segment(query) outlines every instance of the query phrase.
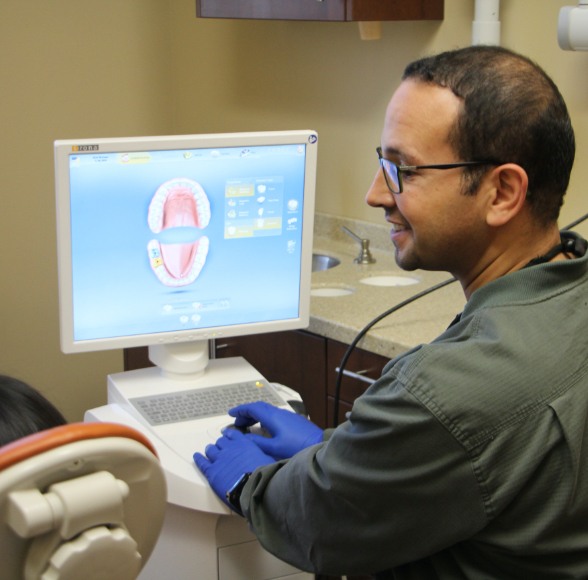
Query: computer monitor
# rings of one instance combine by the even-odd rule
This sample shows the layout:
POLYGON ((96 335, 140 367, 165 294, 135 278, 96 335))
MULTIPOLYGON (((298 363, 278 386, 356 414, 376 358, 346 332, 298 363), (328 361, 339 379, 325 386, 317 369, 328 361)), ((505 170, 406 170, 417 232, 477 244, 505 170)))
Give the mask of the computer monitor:
POLYGON ((198 375, 208 364, 208 341, 215 338, 303 328, 308 325, 317 149, 317 133, 308 130, 221 134, 70 140, 55 141, 55 158, 61 347, 65 354, 148 345, 151 360, 170 376, 198 375))

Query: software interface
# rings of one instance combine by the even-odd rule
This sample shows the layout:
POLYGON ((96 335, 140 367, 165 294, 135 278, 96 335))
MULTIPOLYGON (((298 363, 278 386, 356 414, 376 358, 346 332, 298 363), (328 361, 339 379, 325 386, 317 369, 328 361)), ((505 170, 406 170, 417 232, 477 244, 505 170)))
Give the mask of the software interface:
POLYGON ((304 177, 306 147, 303 143, 282 145, 112 153, 94 152, 70 155, 71 228, 75 341, 249 323, 298 317, 304 177))

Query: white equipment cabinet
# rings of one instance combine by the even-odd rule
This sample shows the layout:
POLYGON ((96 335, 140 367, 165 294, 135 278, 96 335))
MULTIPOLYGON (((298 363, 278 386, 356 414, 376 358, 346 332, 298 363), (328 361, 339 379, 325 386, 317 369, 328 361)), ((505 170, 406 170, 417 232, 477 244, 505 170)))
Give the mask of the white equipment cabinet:
MULTIPOLYGON (((228 416, 200 419, 167 425, 151 426, 134 408, 128 399, 161 392, 182 390, 177 380, 168 384, 157 368, 148 368, 108 376, 108 404, 85 412, 85 422, 115 422, 127 425, 140 431, 151 441, 159 456, 167 483, 167 505, 162 532, 150 558, 138 580, 161 580, 167 578, 178 580, 311 580, 315 576, 300 571, 265 551, 249 530, 245 520, 234 514, 219 500, 193 462, 192 455, 220 436, 220 430, 234 420, 228 416)), ((264 379, 261 375, 242 358, 210 360, 205 374, 198 382, 198 388, 247 380, 264 379)), ((298 394, 282 386, 277 387, 286 391, 286 398, 299 398, 298 394)), ((195 384, 189 381, 184 388, 193 389, 195 384)))

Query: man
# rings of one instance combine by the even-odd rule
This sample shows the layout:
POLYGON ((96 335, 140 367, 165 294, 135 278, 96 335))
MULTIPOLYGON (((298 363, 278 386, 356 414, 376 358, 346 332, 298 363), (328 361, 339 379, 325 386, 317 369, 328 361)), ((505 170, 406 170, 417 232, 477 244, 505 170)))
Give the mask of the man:
POLYGON ((459 280, 468 301, 463 312, 440 337, 390 361, 379 380, 357 399, 347 422, 325 433, 299 416, 261 404, 246 405, 230 411, 239 427, 259 422, 273 437, 264 438, 231 430, 194 459, 217 493, 244 515, 261 542, 270 552, 302 569, 331 574, 374 574, 379 578, 412 579, 506 579, 575 578, 588 577, 588 261, 585 240, 569 232, 559 233, 557 220, 574 159, 574 137, 565 104, 553 82, 531 61, 499 47, 471 47, 423 59, 409 65, 387 109, 379 153, 381 166, 367 194, 367 203, 385 210, 398 265, 405 269, 447 270, 459 280))

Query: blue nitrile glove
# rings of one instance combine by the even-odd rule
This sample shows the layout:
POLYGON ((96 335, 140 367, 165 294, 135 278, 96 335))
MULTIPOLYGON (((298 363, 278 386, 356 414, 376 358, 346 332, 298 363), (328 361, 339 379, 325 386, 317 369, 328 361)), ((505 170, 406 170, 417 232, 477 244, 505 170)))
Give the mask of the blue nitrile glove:
POLYGON ((221 499, 226 504, 233 509, 227 501, 226 494, 245 473, 249 473, 264 465, 274 463, 274 459, 266 454, 243 434, 236 429, 227 429, 215 444, 209 444, 205 450, 206 456, 198 452, 193 455, 194 462, 208 480, 213 490, 221 499))
POLYGON ((229 410, 229 415, 235 417, 235 426, 239 428, 251 426, 259 422, 261 426, 269 435, 268 437, 251 433, 245 434, 248 438, 256 443, 261 450, 277 460, 289 458, 305 448, 323 441, 323 430, 301 415, 279 408, 264 402, 256 402, 242 405, 229 410))

